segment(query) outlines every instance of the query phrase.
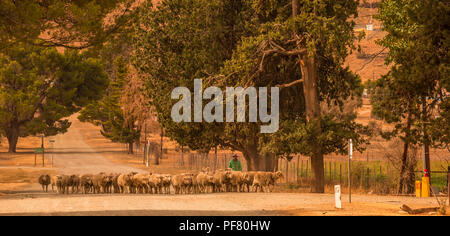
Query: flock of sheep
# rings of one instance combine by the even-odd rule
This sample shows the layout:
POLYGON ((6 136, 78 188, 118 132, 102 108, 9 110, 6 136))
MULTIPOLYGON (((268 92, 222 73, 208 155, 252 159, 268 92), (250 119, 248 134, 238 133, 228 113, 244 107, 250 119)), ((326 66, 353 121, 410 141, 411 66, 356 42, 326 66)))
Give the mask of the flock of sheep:
POLYGON ((173 193, 178 194, 204 193, 225 192, 248 192, 252 191, 257 192, 270 192, 270 187, 275 185, 276 181, 284 176, 281 172, 270 172, 254 171, 246 172, 226 170, 220 170, 213 173, 206 169, 196 174, 188 173, 175 175, 163 174, 154 174, 150 173, 146 174, 138 173, 134 172, 122 174, 112 174, 100 173, 95 175, 89 174, 79 175, 57 175, 53 176, 45 175, 40 176, 38 181, 42 186, 44 192, 48 192, 48 186, 51 185, 52 191, 56 191, 61 194, 78 193, 80 192, 84 194, 91 193, 95 194, 104 193, 137 193, 160 194, 169 194, 173 193))

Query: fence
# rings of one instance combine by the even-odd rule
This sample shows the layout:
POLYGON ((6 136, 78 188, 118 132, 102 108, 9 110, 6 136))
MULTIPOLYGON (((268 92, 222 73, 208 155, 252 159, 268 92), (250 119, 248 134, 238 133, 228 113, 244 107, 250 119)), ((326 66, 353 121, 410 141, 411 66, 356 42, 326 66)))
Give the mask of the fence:
MULTIPOLYGON (((379 158, 374 158, 367 153, 352 161, 352 188, 382 194, 397 194, 399 178, 398 172, 390 163, 379 158)), ((216 157, 215 153, 203 154, 190 152, 186 150, 182 153, 180 149, 170 149, 164 148, 162 158, 160 156, 160 148, 155 148, 149 158, 159 157, 162 165, 178 169, 184 171, 199 171, 207 167, 212 171, 227 168, 229 162, 232 158, 231 153, 223 153, 219 152, 216 157)), ((311 163, 309 157, 299 156, 295 156, 290 162, 285 159, 278 159, 278 170, 282 171, 285 177, 282 182, 290 187, 298 188, 305 187, 310 187, 311 181, 311 163)), ((324 177, 326 186, 332 186, 336 184, 340 184, 344 187, 348 187, 348 165, 346 156, 327 155, 324 161, 324 177)), ((431 186, 439 187, 441 191, 446 191, 448 183, 446 170, 438 171, 432 171, 431 186)), ((134 155, 138 158, 141 158, 143 164, 145 164, 145 145, 140 145, 135 147, 134 155)), ((244 171, 248 170, 246 161, 240 153, 239 157, 244 171)), ((418 180, 422 178, 422 171, 417 171, 415 178, 418 180)), ((448 162, 444 161, 438 165, 432 166, 432 169, 438 170, 438 167, 448 162)), ((155 164, 151 159, 149 164, 155 164)))
MULTIPOLYGON (((363 161, 352 161, 352 173, 351 179, 353 188, 369 191, 381 194, 397 194, 398 190, 398 185, 399 179, 398 172, 390 163, 383 161, 363 161)), ((295 157, 290 161, 283 159, 278 159, 278 169, 284 173, 284 183, 289 186, 294 188, 309 187, 311 183, 311 164, 309 158, 301 157, 295 157)), ((337 184, 348 187, 348 161, 340 159, 328 160, 324 160, 324 175, 325 185, 331 187, 337 184)), ((448 170, 431 171, 431 186, 438 187, 443 192, 448 191, 448 170)), ((415 172, 415 179, 420 180, 423 174, 420 170, 415 172)))
MULTIPOLYGON (((190 153, 182 158, 180 157, 180 167, 186 167, 186 169, 199 171, 205 168, 209 168, 212 171, 223 169, 221 170, 228 168, 229 161, 232 159, 232 154, 228 153, 216 154, 218 155, 212 154, 196 154, 190 153)), ((247 170, 247 164, 244 158, 238 157, 242 165, 243 172, 247 170)))

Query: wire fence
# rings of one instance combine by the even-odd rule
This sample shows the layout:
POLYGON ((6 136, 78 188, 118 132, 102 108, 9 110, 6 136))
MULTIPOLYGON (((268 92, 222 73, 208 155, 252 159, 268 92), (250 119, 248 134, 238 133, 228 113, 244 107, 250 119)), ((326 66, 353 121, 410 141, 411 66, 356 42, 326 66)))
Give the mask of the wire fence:
MULTIPOLYGON (((351 177, 352 189, 358 189, 379 194, 398 194, 399 171, 390 163, 377 157, 377 153, 373 151, 362 153, 351 161, 351 177)), ((163 148, 162 156, 160 146, 155 146, 150 150, 149 159, 149 164, 155 164, 154 159, 158 158, 158 164, 182 170, 188 172, 196 172, 208 168, 212 171, 221 170, 228 168, 228 164, 232 157, 231 153, 218 152, 216 155, 213 151, 208 154, 202 153, 196 153, 186 149, 182 152, 177 148, 163 148)), ((276 170, 281 171, 284 176, 283 183, 292 188, 310 188, 312 171, 310 157, 300 156, 296 156, 289 161, 279 157, 276 170)), ((331 187, 334 185, 339 184, 344 187, 348 187, 348 162, 347 157, 335 155, 327 155, 324 161, 324 175, 325 185, 331 187)), ((431 186, 439 188, 439 191, 446 192, 448 184, 446 168, 441 171, 432 171, 431 186)), ((141 158, 144 165, 146 164, 146 145, 136 145, 134 149, 134 154, 137 158, 141 158)), ((434 162, 434 170, 439 170, 438 166, 448 166, 448 160, 434 162)), ((244 171, 248 170, 247 162, 239 152, 238 157, 242 165, 244 171)), ((415 180, 420 180, 422 176, 422 172, 417 170, 415 174, 415 180)))
MULTIPOLYGON (((397 194, 399 186, 399 171, 392 166, 389 162, 383 161, 364 161, 360 160, 351 162, 351 184, 352 188, 368 191, 380 194, 397 194)), ((312 172, 310 159, 306 157, 295 157, 291 160, 281 159, 278 160, 278 169, 285 175, 284 183, 290 187, 295 188, 310 187, 312 178, 312 172)), ((348 188, 348 160, 337 159, 333 160, 324 160, 324 179, 325 185, 331 187, 338 184, 348 188)), ((446 169, 441 171, 432 171, 431 186, 437 188, 442 192, 448 192, 448 174, 446 169)), ((423 173, 418 170, 414 172, 414 180, 421 180, 423 173)), ((446 162, 441 163, 446 165, 446 162)))

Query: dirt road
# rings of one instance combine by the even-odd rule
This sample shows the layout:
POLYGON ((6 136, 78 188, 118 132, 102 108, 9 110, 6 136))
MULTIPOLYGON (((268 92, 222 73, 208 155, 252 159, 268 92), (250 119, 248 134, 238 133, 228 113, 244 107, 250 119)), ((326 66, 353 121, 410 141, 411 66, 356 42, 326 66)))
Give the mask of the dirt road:
POLYGON ((118 194, 108 195, 74 195, 64 196, 52 194, 34 193, 36 194, 25 194, 5 197, 0 197, 0 215, 106 215, 401 215, 399 208, 403 203, 412 206, 427 206, 436 205, 434 198, 424 198, 420 199, 409 197, 376 196, 368 195, 352 195, 352 204, 347 203, 343 195, 343 209, 334 209, 334 195, 330 194, 282 193, 229 193, 207 194, 181 195, 122 195, 118 194))
POLYGON ((73 116, 69 118, 74 124, 69 129, 67 133, 58 135, 53 138, 55 140, 54 147, 55 152, 53 155, 53 163, 58 172, 62 174, 77 174, 106 172, 107 173, 124 173, 134 171, 139 172, 143 172, 143 170, 127 166, 118 165, 111 162, 101 155, 101 150, 95 150, 85 143, 81 134, 82 130, 79 126, 75 125, 80 121, 75 121, 76 117, 73 116))

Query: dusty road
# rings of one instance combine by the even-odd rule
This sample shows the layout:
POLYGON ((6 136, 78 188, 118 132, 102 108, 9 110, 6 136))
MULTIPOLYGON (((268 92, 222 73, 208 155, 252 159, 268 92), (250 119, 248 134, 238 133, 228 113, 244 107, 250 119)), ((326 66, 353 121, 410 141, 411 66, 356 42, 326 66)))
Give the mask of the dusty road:
MULTIPOLYGON (((0 195, 0 215, 399 215, 399 207, 403 204, 417 207, 437 205, 433 198, 423 199, 408 197, 381 196, 371 195, 352 195, 352 204, 346 203, 347 196, 343 194, 343 209, 334 209, 334 195, 330 194, 282 193, 226 193, 182 195, 127 195, 116 194, 84 195, 80 194, 70 195, 59 195, 52 193, 42 193, 39 185, 35 184, 24 188, 11 194, 0 195)), ((86 127, 80 124, 73 115, 71 119, 74 123, 67 133, 59 135, 55 137, 54 169, 55 173, 68 174, 95 173, 101 172, 114 173, 121 173, 133 171, 143 172, 143 170, 124 165, 113 163, 101 155, 105 148, 91 148, 84 140, 81 132, 86 131, 86 127)))
POLYGON ((0 198, 0 214, 24 215, 399 215, 399 207, 403 204, 414 206, 425 206, 436 205, 433 198, 421 199, 406 197, 374 196, 364 195, 352 195, 352 204, 348 204, 343 198, 343 209, 334 209, 334 194, 264 193, 227 193, 183 195, 122 195, 118 194, 108 195, 74 195, 64 196, 52 194, 37 194, 25 194, 0 198))
POLYGON ((53 156, 53 163, 58 172, 62 174, 77 174, 106 172, 107 173, 124 173, 134 171, 139 172, 143 172, 142 170, 127 166, 123 166, 112 163, 101 155, 101 150, 95 150, 85 143, 81 134, 83 130, 78 126, 79 122, 75 120, 75 116, 73 116, 69 119, 74 123, 69 129, 67 133, 58 135, 54 137, 55 143, 53 144, 55 152, 53 156))

